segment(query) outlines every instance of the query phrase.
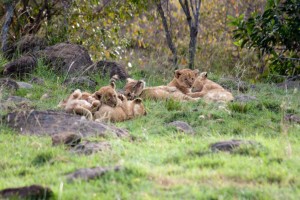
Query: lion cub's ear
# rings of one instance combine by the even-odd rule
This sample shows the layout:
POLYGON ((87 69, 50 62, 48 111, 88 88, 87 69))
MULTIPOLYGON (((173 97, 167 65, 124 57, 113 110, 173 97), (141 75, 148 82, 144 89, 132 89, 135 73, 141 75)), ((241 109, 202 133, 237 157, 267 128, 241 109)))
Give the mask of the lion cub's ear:
POLYGON ((118 94, 118 98, 122 101, 127 100, 127 98, 122 94, 118 94))
POLYGON ((134 88, 140 88, 144 89, 145 87, 145 81, 141 80, 140 80, 135 84, 134 88))
POLYGON ((176 70, 175 73, 175 78, 179 78, 181 74, 181 70, 176 70))
POLYGON ((116 86, 115 82, 110 82, 110 86, 114 89, 116 88, 116 86))
POLYGON ((134 103, 139 104, 141 104, 142 103, 142 99, 140 98, 136 98, 138 99, 134 99, 134 103))
POLYGON ((93 94, 95 95, 93 95, 95 99, 100 100, 102 96, 102 94, 98 91, 93 94))
POLYGON ((199 70, 197 69, 195 69, 194 72, 197 77, 199 74, 199 70))
POLYGON ((72 94, 72 98, 75 99, 76 99, 80 98, 82 94, 80 89, 76 89, 72 94))
POLYGON ((207 72, 202 72, 200 75, 201 78, 207 78, 207 72))

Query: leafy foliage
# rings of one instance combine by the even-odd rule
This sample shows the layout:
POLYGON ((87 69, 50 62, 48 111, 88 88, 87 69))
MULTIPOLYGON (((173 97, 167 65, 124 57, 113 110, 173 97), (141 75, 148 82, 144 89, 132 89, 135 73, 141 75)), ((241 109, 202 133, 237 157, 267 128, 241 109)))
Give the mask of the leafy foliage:
POLYGON ((299 14, 300 10, 300 0, 288 0, 283 2, 279 1, 269 1, 266 10, 261 14, 254 13, 248 20, 244 20, 243 14, 236 18, 232 18, 232 25, 236 26, 236 28, 233 32, 234 34, 233 38, 237 41, 235 44, 241 47, 253 48, 259 50, 261 56, 266 54, 269 55, 268 59, 271 72, 275 72, 284 75, 291 75, 300 73, 300 18, 299 14))

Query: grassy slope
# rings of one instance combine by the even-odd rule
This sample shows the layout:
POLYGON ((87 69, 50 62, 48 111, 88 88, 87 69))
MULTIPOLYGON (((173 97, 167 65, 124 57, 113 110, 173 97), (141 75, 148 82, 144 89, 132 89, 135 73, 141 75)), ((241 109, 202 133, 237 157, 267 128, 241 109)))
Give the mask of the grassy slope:
MULTIPOLYGON (((281 122, 285 111, 300 114, 300 94, 292 91, 284 91, 270 85, 257 85, 256 89, 250 91, 249 94, 258 96, 259 101, 245 104, 233 103, 226 106, 201 102, 193 103, 163 102, 145 101, 149 115, 137 119, 116 124, 117 126, 127 128, 133 136, 134 140, 114 138, 93 138, 93 140, 107 140, 112 144, 112 149, 89 156, 82 156, 71 154, 62 147, 51 147, 51 137, 39 137, 18 135, 3 124, 0 124, 0 189, 33 184, 41 184, 52 188, 58 199, 206 199, 297 199, 300 195, 300 149, 299 138, 300 126, 281 122), (223 153, 209 153, 209 144, 222 140, 231 138, 240 139, 250 139, 260 142, 264 147, 233 154, 223 153), (80 168, 99 166, 114 166, 121 165, 123 170, 109 173, 97 180, 68 183, 65 178, 65 174, 80 168), (196 135, 184 135, 165 124, 175 120, 186 121, 196 129, 196 135)), ((62 77, 57 77, 40 65, 35 75, 44 78, 47 86, 34 85, 34 90, 17 90, 16 95, 28 97, 38 109, 55 109, 58 102, 69 94, 72 88, 61 87, 62 77), (39 100, 44 93, 50 93, 51 99, 39 100)), ((162 83, 161 78, 151 76, 151 82, 162 83)), ((98 81, 99 87, 106 84, 107 80, 98 81)))

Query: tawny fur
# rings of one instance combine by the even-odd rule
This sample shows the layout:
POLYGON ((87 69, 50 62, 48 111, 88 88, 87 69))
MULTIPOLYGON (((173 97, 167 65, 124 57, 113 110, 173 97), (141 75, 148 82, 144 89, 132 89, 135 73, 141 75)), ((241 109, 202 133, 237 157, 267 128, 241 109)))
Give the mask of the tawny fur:
POLYGON ((83 115, 87 117, 87 119, 92 120, 93 118, 92 112, 97 110, 97 108, 100 104, 100 102, 99 101, 95 101, 92 103, 89 102, 83 99, 81 99, 82 97, 82 92, 78 89, 77 89, 66 99, 61 101, 58 105, 58 107, 63 108, 66 112, 80 114, 78 115, 83 115))
POLYGON ((220 85, 208 79, 207 78, 207 72, 202 72, 199 76, 194 83, 192 87, 192 92, 190 96, 195 97, 203 97, 204 100, 208 101, 225 102, 232 101, 234 98, 232 94, 220 85))
POLYGON ((198 99, 190 97, 184 94, 179 90, 175 87, 166 86, 146 87, 145 86, 145 82, 141 80, 138 81, 128 78, 126 84, 124 88, 126 97, 131 100, 137 97, 140 97, 144 99, 162 100, 171 99, 179 101, 195 101, 198 99))
POLYGON ((199 70, 183 69, 179 70, 177 70, 176 69, 175 74, 173 79, 167 86, 175 87, 183 93, 189 95, 190 91, 191 93, 191 88, 194 83, 194 82, 198 76, 199 70))
POLYGON ((116 87, 114 82, 111 82, 110 85, 102 87, 91 96, 97 100, 99 100, 101 104, 104 104, 112 107, 116 107, 118 104, 118 95, 115 89, 116 87))
POLYGON ((121 95, 121 97, 119 94, 119 101, 121 101, 118 106, 114 107, 112 107, 108 105, 103 104, 95 114, 94 116, 97 122, 98 121, 104 121, 119 122, 131 119, 137 117, 141 116, 146 115, 146 111, 141 99, 130 100, 128 101, 125 96, 121 95))

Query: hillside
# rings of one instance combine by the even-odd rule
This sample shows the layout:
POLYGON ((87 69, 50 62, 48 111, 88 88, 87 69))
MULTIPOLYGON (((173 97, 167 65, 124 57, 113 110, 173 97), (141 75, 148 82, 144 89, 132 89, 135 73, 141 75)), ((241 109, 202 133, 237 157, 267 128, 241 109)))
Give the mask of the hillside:
MULTIPOLYGON (((28 185, 37 184, 51 188, 56 199, 297 199, 300 195, 300 165, 300 148, 299 137, 300 127, 299 123, 287 120, 287 114, 300 115, 300 92, 296 89, 286 90, 278 87, 274 84, 257 83, 252 85, 248 83, 248 91, 242 93, 236 90, 233 85, 229 87, 235 96, 247 95, 254 98, 246 102, 239 100, 226 104, 198 102, 157 101, 143 100, 147 110, 147 115, 139 118, 114 124, 115 126, 128 130, 130 136, 121 138, 109 135, 102 137, 90 137, 82 139, 91 141, 104 143, 106 147, 97 152, 87 155, 74 153, 63 145, 52 146, 51 137, 46 135, 42 136, 22 135, 7 126, 5 116, 0 123, 0 151, 2 156, 0 162, 0 190, 11 187, 20 187, 28 185), (81 179, 69 182, 66 175, 82 168, 103 167, 115 167, 119 170, 110 170, 103 175, 91 180, 81 179), (210 144, 233 139, 252 142, 229 152, 211 150, 210 144), (167 124, 176 121, 182 121, 188 123, 194 131, 192 134, 182 132, 167 124)), ((63 75, 58 76, 40 61, 38 67, 32 74, 21 81, 28 82, 35 76, 43 80, 44 84, 32 83, 32 89, 19 89, 10 93, 1 89, 1 113, 2 117, 16 109, 25 109, 14 105, 6 106, 5 101, 9 96, 20 96, 28 99, 27 108, 38 110, 58 110, 57 105, 60 101, 68 96, 77 86, 64 86, 63 81, 67 78, 63 75)), ((136 71, 132 76, 136 79, 144 78, 149 86, 167 84, 172 78, 172 71, 166 74, 158 75, 136 71)), ((96 89, 108 84, 109 78, 100 78, 96 73, 92 80, 97 81, 96 89)), ((222 74, 211 74, 212 79, 218 82, 222 78, 222 74)), ((124 82, 118 81, 117 86, 119 90, 124 86, 124 82)), ((0 63, 2 67, 6 61, 2 59, 0 63)), ((92 92, 87 86, 84 90, 92 92)))

